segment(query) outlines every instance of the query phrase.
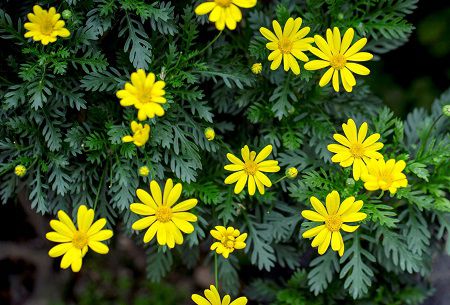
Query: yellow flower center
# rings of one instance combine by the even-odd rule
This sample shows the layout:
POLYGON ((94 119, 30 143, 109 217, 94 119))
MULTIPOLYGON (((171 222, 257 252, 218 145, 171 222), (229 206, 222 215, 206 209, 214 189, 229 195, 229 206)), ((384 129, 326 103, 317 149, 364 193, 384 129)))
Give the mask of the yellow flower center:
POLYGON ((222 238, 221 242, 225 247, 230 249, 234 249, 234 246, 235 240, 234 236, 228 235, 222 238))
POLYGON ((249 175, 254 175, 256 172, 258 168, 258 164, 253 161, 249 160, 250 161, 246 161, 244 165, 244 171, 249 175))
POLYGON ((291 52, 293 43, 292 42, 289 38, 285 37, 283 37, 283 38, 279 40, 278 45, 280 50, 283 54, 287 54, 291 52))
POLYGON ((393 181, 393 177, 391 173, 381 172, 381 174, 379 178, 379 183, 382 188, 386 188, 387 189, 391 185, 393 181))
POLYGON ((342 55, 341 54, 337 54, 332 57, 330 62, 332 67, 338 70, 339 70, 345 67, 346 62, 346 58, 342 55))
POLYGON ((138 92, 137 97, 138 101, 144 104, 151 103, 153 99, 152 90, 153 87, 149 88, 138 88, 138 92))
POLYGON ((50 36, 53 31, 53 25, 50 18, 43 18, 43 19, 40 24, 40 29, 42 34, 49 36, 50 36))
POLYGON ((357 143, 355 143, 351 145, 350 149, 350 153, 356 158, 361 158, 363 157, 365 153, 365 149, 364 148, 361 144, 357 143))
POLYGON ((78 231, 77 230, 74 234, 72 241, 72 243, 75 248, 82 249, 87 245, 88 241, 88 237, 86 232, 78 231))
POLYGON ((156 219, 160 222, 165 223, 170 221, 172 217, 172 212, 170 207, 165 206, 162 206, 158 207, 155 214, 156 214, 156 219))
POLYGON ((342 220, 340 216, 338 215, 330 215, 326 218, 325 223, 325 224, 328 230, 332 232, 336 232, 340 229, 342 224, 342 220))
POLYGON ((226 7, 230 6, 230 5, 232 2, 232 0, 215 0, 215 3, 222 7, 226 7))

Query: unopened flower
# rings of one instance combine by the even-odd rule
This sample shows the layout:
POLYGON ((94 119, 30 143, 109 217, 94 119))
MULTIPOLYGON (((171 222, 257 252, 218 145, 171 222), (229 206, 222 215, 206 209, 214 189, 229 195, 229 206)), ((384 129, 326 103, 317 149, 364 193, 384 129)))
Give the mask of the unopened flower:
POLYGON ((67 9, 62 12, 62 17, 67 20, 68 19, 72 17, 72 12, 69 10, 67 9))
POLYGON ((93 223, 94 217, 94 209, 87 209, 86 205, 82 205, 78 208, 77 215, 77 229, 69 216, 62 210, 58 211, 58 220, 51 220, 50 225, 54 231, 47 233, 46 238, 51 241, 56 242, 61 244, 52 247, 48 253, 50 257, 56 257, 63 256, 60 265, 61 269, 67 269, 70 265, 73 272, 78 272, 81 268, 82 264, 82 260, 89 248, 100 254, 107 254, 110 248, 101 242, 109 239, 114 235, 112 230, 102 230, 106 224, 106 218, 101 218, 93 223))
POLYGON ((204 130, 204 134, 207 140, 210 141, 214 140, 215 136, 215 132, 213 128, 209 127, 208 127, 204 130))
POLYGON ((56 13, 56 9, 52 6, 48 11, 43 9, 38 5, 33 6, 33 13, 28 13, 27 16, 30 22, 25 22, 24 27, 27 31, 24 36, 26 38, 31 38, 35 41, 40 41, 44 45, 57 41, 57 36, 64 37, 70 36, 70 32, 65 28, 65 22, 62 20, 60 20, 60 14, 56 13))
POLYGON ((261 194, 265 193, 264 186, 268 187, 272 186, 272 182, 270 180, 263 172, 278 172, 280 169, 276 160, 264 160, 269 156, 272 151, 272 145, 268 145, 262 149, 258 155, 255 151, 250 151, 249 147, 246 145, 241 150, 241 154, 243 161, 234 155, 230 153, 227 154, 227 159, 233 163, 225 166, 225 170, 232 171, 234 172, 225 179, 225 184, 229 184, 236 183, 234 191, 237 195, 243 190, 246 184, 248 185, 248 191, 250 196, 255 195, 256 187, 261 194))
POLYGON ((116 95, 120 100, 120 104, 123 106, 134 106, 138 111, 138 119, 142 121, 148 118, 153 118, 156 116, 163 116, 165 112, 162 106, 166 102, 164 86, 165 88, 165 82, 161 80, 157 81, 154 73, 149 73, 147 76, 143 69, 138 69, 137 72, 133 72, 131 75, 131 83, 127 82, 125 85, 124 89, 118 91, 116 95))
POLYGON ((321 59, 313 60, 305 64, 305 69, 310 70, 315 70, 328 68, 319 81, 319 86, 323 87, 332 80, 332 84, 335 91, 339 93, 339 79, 341 79, 344 88, 347 92, 351 92, 356 83, 353 73, 361 75, 368 75, 371 71, 362 65, 354 62, 368 61, 372 59, 373 55, 367 52, 359 52, 367 43, 367 38, 362 38, 357 41, 351 46, 354 35, 354 31, 351 27, 346 31, 342 39, 338 28, 334 27, 333 31, 327 28, 326 35, 326 40, 319 35, 314 35, 314 40, 317 47, 310 47, 309 51, 321 59))
POLYGON ((132 142, 137 146, 143 146, 148 140, 149 139, 150 127, 148 124, 143 125, 134 121, 131 122, 131 128, 133 133, 132 137, 131 135, 124 136, 122 139, 123 142, 132 142))
POLYGON ((248 301, 246 297, 240 297, 232 302, 230 295, 225 295, 223 299, 221 299, 220 295, 216 287, 212 285, 211 284, 210 289, 206 289, 204 292, 205 297, 201 296, 197 294, 193 294, 191 298, 194 303, 198 305, 246 305, 248 301))
POLYGON ((141 166, 139 169, 139 175, 145 177, 147 177, 149 175, 150 171, 148 167, 146 166, 141 166))
POLYGON ((14 170, 15 174, 19 177, 22 177, 26 175, 27 170, 25 166, 23 165, 17 165, 14 170))
POLYGON ((294 167, 289 167, 291 168, 286 169, 286 172, 285 173, 287 178, 291 179, 295 179, 296 178, 298 174, 298 170, 294 167))
POLYGON ((231 226, 226 228, 222 226, 216 226, 215 230, 211 230, 210 233, 213 237, 219 241, 212 244, 210 248, 211 250, 216 251, 217 254, 221 254, 224 258, 228 258, 230 253, 231 253, 236 249, 245 249, 246 245, 245 241, 247 237, 247 233, 241 234, 239 230, 232 227, 231 226))
POLYGON ((308 26, 301 29, 302 19, 298 17, 294 20, 293 18, 289 18, 286 23, 283 30, 277 20, 273 20, 272 24, 274 32, 264 27, 260 27, 260 32, 269 42, 265 45, 271 52, 268 57, 268 60, 272 62, 270 69, 275 70, 280 66, 282 61, 285 72, 291 69, 293 73, 297 75, 300 74, 300 67, 296 59, 306 62, 309 60, 307 56, 304 52, 308 50, 314 39, 310 37, 304 37, 309 33, 310 29, 308 26))
POLYGON ((256 75, 261 73, 262 71, 262 64, 260 63, 254 63, 251 67, 251 69, 252 73, 256 74, 256 75))
POLYGON ((383 159, 376 160, 372 159, 367 163, 367 172, 360 178, 365 182, 364 186, 367 190, 372 191, 380 189, 384 191, 388 189, 391 195, 396 193, 397 189, 401 187, 406 187, 408 183, 406 175, 402 172, 406 166, 406 162, 402 160, 396 161, 393 158, 385 162, 383 159))
POLYGON ((355 201, 355 197, 350 197, 346 199, 341 203, 338 191, 333 191, 326 196, 326 208, 316 197, 312 196, 310 201, 315 211, 309 210, 305 210, 301 213, 304 218, 314 222, 318 222, 322 224, 306 231, 302 235, 303 238, 314 238, 312 242, 312 247, 318 247, 318 252, 321 256, 327 251, 331 242, 332 250, 338 252, 341 257, 344 253, 344 244, 342 236, 340 232, 341 229, 346 232, 354 232, 359 226, 346 225, 346 222, 355 222, 363 220, 368 216, 364 213, 358 211, 363 207, 363 201, 359 200, 355 201))
POLYGON ((450 104, 446 105, 445 104, 442 108, 442 111, 445 116, 450 117, 450 104))

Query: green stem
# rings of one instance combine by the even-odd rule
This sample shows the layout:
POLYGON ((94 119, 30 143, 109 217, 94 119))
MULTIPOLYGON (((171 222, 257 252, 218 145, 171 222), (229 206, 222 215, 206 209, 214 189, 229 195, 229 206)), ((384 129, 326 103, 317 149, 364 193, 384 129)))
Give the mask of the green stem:
POLYGON ((188 58, 187 60, 189 60, 196 56, 200 55, 204 52, 209 48, 210 48, 215 41, 220 37, 223 31, 220 31, 212 41, 201 50, 197 53, 195 53, 189 57, 188 58))
POLYGON ((232 150, 231 149, 228 145, 228 144, 225 143, 222 139, 218 138, 217 137, 217 141, 221 144, 227 149, 229 153, 233 154, 232 150))
POLYGON ((381 194, 375 199, 381 199, 382 198, 384 194, 384 190, 382 190, 381 194))
POLYGON ((286 178, 288 177, 286 175, 282 177, 274 182, 273 184, 275 184, 285 179, 286 178))
POLYGON ((218 260, 217 253, 215 252, 214 256, 215 264, 214 262, 215 266, 214 268, 215 272, 215 285, 217 289, 219 289, 218 282, 219 284, 218 279, 218 260))
POLYGON ((419 159, 419 158, 423 152, 423 151, 428 140, 431 134, 431 132, 433 128, 439 120, 442 116, 443 118, 443 114, 440 115, 440 116, 436 118, 430 127, 424 140, 417 154, 417 159, 419 159))
POLYGON ((96 197, 94 203, 93 209, 95 212, 97 204, 99 200, 100 191, 103 185, 103 181, 106 173, 106 169, 104 169, 99 184, 96 194, 96 197))

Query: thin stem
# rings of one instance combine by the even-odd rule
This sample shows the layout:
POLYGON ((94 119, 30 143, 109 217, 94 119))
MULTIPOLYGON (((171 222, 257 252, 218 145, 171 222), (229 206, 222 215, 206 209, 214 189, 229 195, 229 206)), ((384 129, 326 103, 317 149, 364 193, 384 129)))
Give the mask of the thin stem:
POLYGON ((437 118, 436 118, 430 127, 424 140, 417 154, 417 160, 420 157, 430 136, 431 132, 433 128, 439 120, 442 116, 443 118, 443 114, 442 114, 437 118))
POLYGON ((189 60, 196 56, 200 55, 201 54, 205 51, 210 47, 211 47, 214 42, 220 37, 223 31, 220 31, 213 40, 208 43, 208 45, 207 45, 201 50, 197 53, 195 55, 195 53, 191 56, 187 59, 189 60))
POLYGON ((229 153, 233 154, 232 150, 231 149, 228 145, 228 144, 223 141, 222 139, 218 138, 217 137, 217 141, 221 144, 227 149, 229 153))
POLYGON ((215 273, 215 285, 217 289, 219 288, 218 283, 218 259, 216 251, 214 254, 214 258, 215 262, 214 261, 215 267, 214 266, 215 273))
POLYGON ((275 184, 285 179, 286 177, 287 179, 287 175, 284 176, 274 182, 273 184, 275 184))
POLYGON ((382 198, 384 194, 384 190, 382 190, 381 194, 375 199, 381 199, 382 198))
POLYGON ((100 191, 103 185, 103 181, 106 173, 106 169, 104 169, 102 174, 97 191, 96 196, 94 203, 93 209, 95 212, 97 204, 99 200, 100 191))

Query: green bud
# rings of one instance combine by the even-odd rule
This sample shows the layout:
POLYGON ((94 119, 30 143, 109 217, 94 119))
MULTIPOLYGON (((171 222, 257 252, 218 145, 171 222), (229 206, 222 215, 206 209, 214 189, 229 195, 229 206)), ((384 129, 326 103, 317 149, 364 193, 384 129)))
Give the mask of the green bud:
POLYGON ((69 10, 67 9, 62 12, 62 17, 67 20, 68 19, 72 17, 72 12, 69 10))
POLYGON ((344 18, 344 15, 341 13, 338 14, 338 19, 341 20, 345 19, 344 18))
POLYGON ((350 186, 354 186, 355 184, 355 180, 352 178, 348 178, 346 181, 346 185, 350 186))
POLYGON ((450 104, 446 104, 448 105, 444 105, 442 108, 442 111, 445 116, 450 117, 450 104))

